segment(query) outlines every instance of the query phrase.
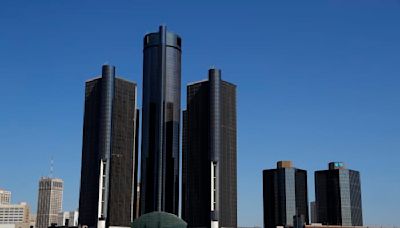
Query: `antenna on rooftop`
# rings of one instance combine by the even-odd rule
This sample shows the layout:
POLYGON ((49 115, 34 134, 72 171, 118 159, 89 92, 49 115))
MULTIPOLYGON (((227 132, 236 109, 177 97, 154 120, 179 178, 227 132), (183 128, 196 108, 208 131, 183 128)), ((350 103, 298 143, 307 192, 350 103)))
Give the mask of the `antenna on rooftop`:
POLYGON ((54 170, 54 161, 52 156, 51 155, 50 168, 50 178, 54 177, 53 176, 54 170))

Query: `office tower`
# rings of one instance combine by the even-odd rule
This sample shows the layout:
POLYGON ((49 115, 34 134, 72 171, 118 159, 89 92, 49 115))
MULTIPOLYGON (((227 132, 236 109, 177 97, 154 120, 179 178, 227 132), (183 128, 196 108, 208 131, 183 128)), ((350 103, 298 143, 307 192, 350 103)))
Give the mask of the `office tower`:
POLYGON ((114 226, 129 227, 134 215, 133 202, 135 198, 134 186, 136 186, 137 155, 135 142, 137 135, 138 119, 136 107, 136 83, 115 77, 115 67, 110 65, 103 65, 101 77, 95 78, 86 82, 85 95, 85 104, 83 134, 82 161, 79 206, 79 225, 85 225, 89 227, 107 227, 114 226))
POLYGON ((315 171, 315 187, 316 203, 318 214, 318 222, 327 225, 358 226, 363 226, 362 211, 361 192, 360 175, 358 171, 346 169, 342 162, 330 162, 328 170, 315 171))
POLYGON ((310 204, 310 209, 311 219, 311 223, 318 223, 318 218, 316 206, 316 202, 314 201, 313 200, 310 204))
POLYGON ((0 189, 0 205, 9 204, 11 203, 11 192, 3 189, 0 189))
POLYGON ((198 82, 187 85, 187 110, 183 112, 183 152, 182 201, 182 218, 187 222, 189 227, 237 227, 237 169, 236 124, 236 85, 221 80, 221 71, 217 69, 209 69, 208 80, 198 82))
POLYGON ((29 219, 30 213, 29 206, 25 202, 18 204, 4 204, 0 205, 0 224, 6 224, 29 223, 29 219))
POLYGON ((178 215, 179 193, 179 149, 180 135, 179 131, 180 125, 181 57, 181 38, 176 34, 167 31, 166 26, 160 26, 159 31, 145 35, 144 39, 143 60, 143 93, 142 144, 141 169, 141 200, 140 205, 142 214, 148 213, 154 211, 164 211, 178 215))
POLYGON ((308 224, 308 206, 307 183, 307 171, 295 168, 294 168, 291 161, 278 161, 276 169, 263 170, 263 193, 264 215, 264 228, 272 228, 278 226, 294 226, 294 216, 298 219, 304 216, 304 222, 308 224))
POLYGON ((62 211, 63 184, 63 180, 56 178, 42 177, 39 182, 39 187, 38 202, 37 211, 36 228, 45 228, 49 227, 53 223, 57 223, 58 213, 62 211))

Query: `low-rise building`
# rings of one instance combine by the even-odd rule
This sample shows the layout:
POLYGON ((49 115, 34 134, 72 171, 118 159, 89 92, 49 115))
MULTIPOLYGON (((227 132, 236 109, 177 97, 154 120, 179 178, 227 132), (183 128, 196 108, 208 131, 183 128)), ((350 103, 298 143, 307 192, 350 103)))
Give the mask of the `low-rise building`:
POLYGON ((58 215, 58 219, 57 226, 70 226, 68 227, 74 226, 78 226, 78 211, 71 211, 67 212, 60 212, 58 215))
POLYGON ((0 228, 30 228, 30 224, 28 223, 17 223, 13 224, 0 224, 0 228))
POLYGON ((36 214, 32 214, 32 212, 29 217, 29 227, 32 228, 36 228, 36 214))
POLYGON ((368 227, 360 226, 349 226, 333 225, 324 225, 320 223, 311 223, 313 224, 305 225, 304 228, 366 228, 368 227))
POLYGON ((4 204, 0 205, 0 224, 6 224, 29 223, 29 206, 25 202, 18 204, 4 204))

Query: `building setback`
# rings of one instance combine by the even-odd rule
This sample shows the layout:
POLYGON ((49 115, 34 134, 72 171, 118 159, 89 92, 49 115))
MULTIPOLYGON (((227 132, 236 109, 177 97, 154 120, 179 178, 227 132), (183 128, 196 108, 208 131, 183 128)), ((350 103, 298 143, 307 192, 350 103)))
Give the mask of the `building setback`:
POLYGON ((36 228, 46 228, 53 224, 57 224, 58 217, 58 213, 62 211, 63 184, 63 180, 56 178, 42 177, 39 182, 39 187, 38 202, 37 211, 36 228))
POLYGON ((160 26, 159 31, 145 35, 144 39, 143 60, 143 92, 142 145, 141 168, 141 200, 140 205, 142 214, 148 213, 154 211, 164 211, 178 215, 179 197, 179 148, 180 136, 179 131, 180 127, 181 85, 181 38, 177 35, 167 31, 166 26, 160 26))
POLYGON ((188 227, 237 227, 237 163, 236 130, 236 85, 221 80, 221 71, 217 69, 210 69, 208 79, 187 85, 187 110, 183 112, 183 151, 182 201, 182 218, 188 223, 188 227))
POLYGON ((327 225, 358 226, 363 226, 361 192, 360 175, 358 171, 346 169, 343 163, 339 162, 331 162, 329 165, 329 170, 315 171, 315 180, 316 202, 318 222, 327 225))
POLYGON ((299 218, 304 218, 304 222, 308 224, 308 206, 307 183, 307 171, 299 169, 293 167, 291 161, 281 161, 277 163, 277 169, 263 170, 263 193, 264 215, 264 228, 274 228, 278 226, 294 226, 294 217, 299 218))
POLYGON ((85 95, 85 104, 83 134, 82 161, 79 206, 79 225, 85 225, 89 227, 107 227, 114 226, 129 227, 135 215, 135 209, 134 205, 137 167, 137 149, 136 145, 137 138, 138 118, 136 106, 136 83, 115 77, 115 66, 105 65, 102 68, 102 76, 86 82, 85 95))

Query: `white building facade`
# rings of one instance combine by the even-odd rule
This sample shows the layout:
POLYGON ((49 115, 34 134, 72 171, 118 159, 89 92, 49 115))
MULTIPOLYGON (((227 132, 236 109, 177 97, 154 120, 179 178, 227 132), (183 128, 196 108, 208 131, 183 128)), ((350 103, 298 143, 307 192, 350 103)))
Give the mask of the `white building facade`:
POLYGON ((71 211, 67 212, 60 212, 58 216, 58 220, 57 225, 60 226, 78 226, 78 211, 71 211))

